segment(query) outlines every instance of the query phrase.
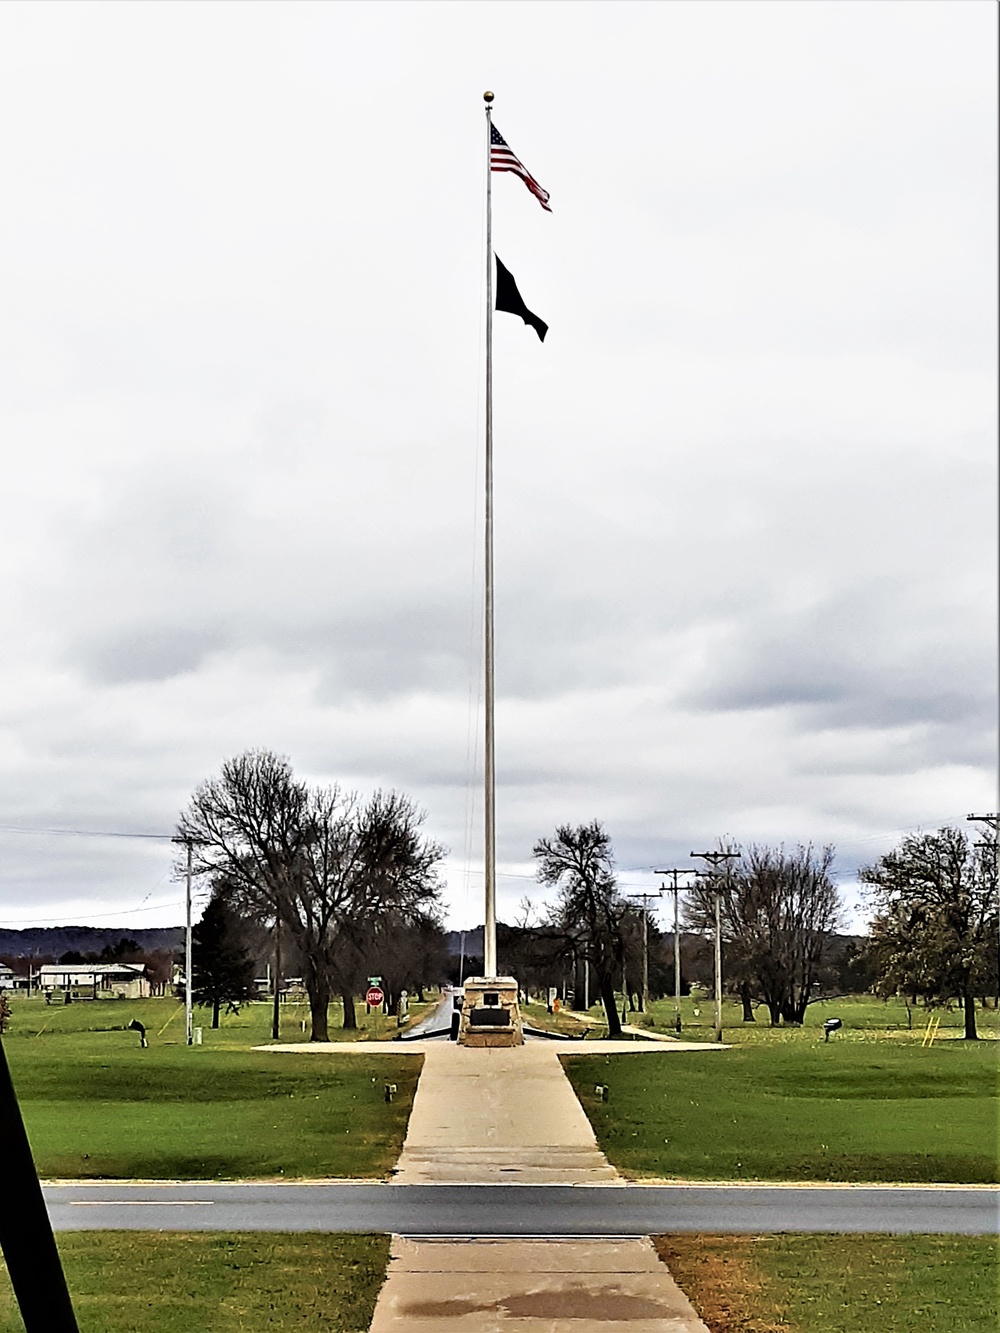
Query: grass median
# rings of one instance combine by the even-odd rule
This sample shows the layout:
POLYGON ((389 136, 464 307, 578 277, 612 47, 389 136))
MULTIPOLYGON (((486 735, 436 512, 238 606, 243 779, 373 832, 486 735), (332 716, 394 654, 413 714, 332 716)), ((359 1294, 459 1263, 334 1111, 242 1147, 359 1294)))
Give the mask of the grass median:
POLYGON ((861 1328, 889 1333, 992 1333, 1000 1323, 997 1237, 980 1236, 921 1236, 780 1234, 766 1237, 677 1235, 653 1237, 658 1252, 712 1333, 853 1333, 861 1328))
MULTIPOLYGON (((360 1333, 368 1328, 388 1260, 388 1237, 373 1235, 297 1233, 155 1233, 113 1231, 61 1233, 58 1242, 81 1333, 134 1333, 142 1328, 164 1333, 189 1333, 200 1330, 223 1333, 277 1333, 306 1328, 329 1330, 333 1333, 360 1333)), ((23 1327, 5 1271, 0 1288, 0 1333, 23 1333, 23 1327)))
POLYGON ((752 1046, 728 1051, 642 1053, 637 1055, 563 1056, 565 1067, 606 1155, 626 1176, 680 1179, 988 1183, 998 1180, 997 1061, 995 1044, 949 1041, 930 1049, 873 1042, 831 1044, 752 1046), (608 1089, 606 1102, 594 1092, 598 1084, 608 1089))
POLYGON ((251 1048, 267 1018, 243 1012, 217 1032, 204 1031, 204 1045, 188 1047, 168 1038, 176 1003, 97 1001, 62 1007, 38 1005, 16 1007, 4 1044, 40 1174, 47 1178, 224 1179, 228 1178, 375 1177, 387 1174, 399 1156, 422 1059, 406 1053, 272 1053, 251 1048), (141 1050, 136 1033, 123 1028, 136 1015, 147 1025, 150 1046, 141 1050), (392 1102, 385 1101, 385 1083, 397 1085, 392 1102))

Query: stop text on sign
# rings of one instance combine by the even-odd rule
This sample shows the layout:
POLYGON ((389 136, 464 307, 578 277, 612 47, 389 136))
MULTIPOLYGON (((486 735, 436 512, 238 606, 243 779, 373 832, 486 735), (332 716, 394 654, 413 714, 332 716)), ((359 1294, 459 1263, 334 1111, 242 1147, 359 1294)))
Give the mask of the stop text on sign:
POLYGON ((375 986, 371 986, 366 993, 366 1004, 372 1008, 379 1007, 384 1003, 384 993, 380 987, 375 986))

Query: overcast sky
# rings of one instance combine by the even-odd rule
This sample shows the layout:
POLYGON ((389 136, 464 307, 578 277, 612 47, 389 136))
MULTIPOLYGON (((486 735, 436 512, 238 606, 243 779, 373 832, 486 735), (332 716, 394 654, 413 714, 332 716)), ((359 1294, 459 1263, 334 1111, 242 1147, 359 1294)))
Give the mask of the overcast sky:
POLYGON ((856 870, 908 832, 995 808, 996 6, 987 0, 637 3, 7 3, 0 7, 0 427, 1 437, 0 924, 166 925, 181 920, 168 843, 10 831, 16 828, 169 833, 193 787, 246 747, 274 748, 312 781, 407 790, 428 810, 427 830, 447 844, 451 923, 481 921, 480 672, 485 88, 496 91, 495 124, 552 197, 550 216, 514 176, 494 176, 495 248, 550 331, 544 345, 515 317, 497 315, 495 333, 500 917, 532 893, 531 845, 561 822, 605 821, 629 889, 718 840, 832 843, 849 902, 856 870))

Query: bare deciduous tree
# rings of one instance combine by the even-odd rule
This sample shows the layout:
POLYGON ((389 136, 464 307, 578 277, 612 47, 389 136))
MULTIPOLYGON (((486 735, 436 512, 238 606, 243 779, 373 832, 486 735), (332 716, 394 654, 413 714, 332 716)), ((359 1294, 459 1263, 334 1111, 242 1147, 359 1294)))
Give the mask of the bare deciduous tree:
POLYGON ((816 853, 811 846, 801 846, 788 853, 783 847, 751 846, 745 849, 722 847, 740 852, 739 859, 728 864, 724 876, 699 878, 688 895, 684 911, 684 923, 692 929, 710 933, 714 928, 715 898, 718 892, 728 980, 743 997, 745 1014, 753 993, 767 1005, 772 1025, 782 1022, 801 1023, 811 999, 840 917, 839 893, 829 874, 834 854, 831 847, 816 853))
POLYGON ((390 915, 432 908, 440 891, 435 869, 444 850, 419 834, 423 816, 406 797, 394 792, 377 792, 364 804, 334 788, 313 790, 294 778, 289 761, 268 751, 251 751, 224 763, 220 777, 200 784, 179 823, 178 835, 193 847, 195 873, 225 882, 228 900, 258 922, 280 920, 300 955, 311 1012, 311 1041, 328 1040, 328 1008, 336 986, 345 1000, 345 1025, 353 1019, 353 997, 376 925, 390 915))

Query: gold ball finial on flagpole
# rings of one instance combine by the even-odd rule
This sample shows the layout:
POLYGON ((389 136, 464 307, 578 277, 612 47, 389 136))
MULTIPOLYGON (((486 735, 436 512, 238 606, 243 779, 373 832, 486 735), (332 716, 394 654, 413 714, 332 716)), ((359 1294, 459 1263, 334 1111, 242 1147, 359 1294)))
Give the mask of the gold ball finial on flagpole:
POLYGON ((494 99, 494 93, 491 91, 486 91, 483 95, 483 99, 487 104, 491 103, 494 99))

